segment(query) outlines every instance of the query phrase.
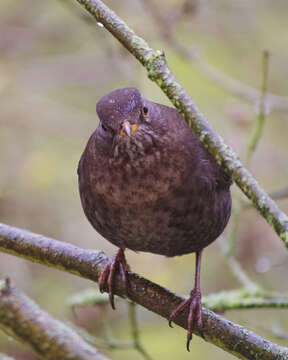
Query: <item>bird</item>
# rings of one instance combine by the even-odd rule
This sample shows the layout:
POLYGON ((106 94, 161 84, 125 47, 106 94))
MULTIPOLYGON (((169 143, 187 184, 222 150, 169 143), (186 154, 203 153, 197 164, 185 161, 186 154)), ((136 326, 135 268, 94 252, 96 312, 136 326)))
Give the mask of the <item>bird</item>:
POLYGON ((200 277, 201 256, 204 248, 217 239, 227 225, 231 212, 231 200, 230 187, 232 183, 231 176, 223 170, 175 108, 149 101, 135 88, 122 88, 113 91, 102 97, 95 106, 99 119, 98 126, 89 139, 78 165, 78 179, 81 202, 85 214, 92 226, 107 240, 119 248, 114 256, 103 269, 99 278, 99 287, 102 293, 107 286, 112 309, 114 309, 114 291, 115 277, 118 272, 128 293, 127 273, 129 269, 125 255, 125 248, 138 252, 147 252, 172 257, 192 253, 196 253, 196 265, 194 286, 188 299, 184 301, 170 313, 169 326, 184 309, 188 308, 188 326, 186 347, 188 351, 195 325, 202 335, 202 315, 200 277))

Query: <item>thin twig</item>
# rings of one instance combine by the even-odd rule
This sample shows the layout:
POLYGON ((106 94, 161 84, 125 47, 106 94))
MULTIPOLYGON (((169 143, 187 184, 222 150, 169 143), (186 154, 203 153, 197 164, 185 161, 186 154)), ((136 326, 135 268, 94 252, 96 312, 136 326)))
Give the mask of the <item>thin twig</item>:
POLYGON ((145 349, 141 343, 140 339, 140 335, 137 318, 136 309, 136 305, 133 301, 128 303, 129 311, 129 315, 131 331, 131 335, 134 347, 143 357, 144 359, 148 360, 152 360, 152 359, 145 349))
POLYGON ((269 53, 268 51, 263 51, 263 63, 262 78, 261 97, 259 107, 258 115, 255 129, 252 135, 249 143, 247 148, 246 159, 246 166, 249 167, 252 154, 253 154, 257 145, 262 134, 264 123, 266 119, 267 111, 267 89, 268 75, 269 53))
MULTIPOLYGON (((194 56, 190 60, 194 61, 194 65, 212 82, 217 84, 226 90, 229 94, 233 93, 232 94, 253 104, 258 104, 261 98, 261 92, 257 89, 242 83, 238 80, 232 78, 228 76, 204 61, 200 56, 194 56)), ((278 109, 284 110, 288 110, 288 97, 284 96, 276 95, 271 93, 267 93, 266 100, 266 104, 270 111, 278 109)))
POLYGON ((74 328, 77 333, 78 334, 86 341, 91 344, 98 347, 105 348, 111 350, 122 350, 133 349, 135 345, 131 342, 127 342, 119 341, 115 339, 112 337, 106 338, 104 339, 96 337, 90 334, 85 330, 82 328, 77 327, 76 328, 74 324, 71 324, 71 327, 74 328))
MULTIPOLYGON (((240 223, 240 218, 243 210, 242 203, 240 199, 235 199, 234 202, 231 215, 230 224, 230 231, 228 236, 226 240, 228 245, 227 249, 224 250, 224 247, 223 250, 225 251, 225 255, 229 258, 233 256, 235 252, 236 242, 239 227, 240 223)), ((231 263, 227 262, 231 265, 231 263)), ((235 275, 235 270, 234 273, 235 275)))
POLYGON ((225 291, 203 297, 201 302, 210 309, 217 312, 223 312, 229 310, 233 310, 255 308, 288 308, 288 297, 283 297, 283 295, 277 293, 277 298, 272 291, 270 294, 269 292, 263 292, 259 289, 255 291, 251 291, 251 288, 244 288, 239 290, 225 291))
MULTIPOLYGON (((260 286, 251 280, 238 261, 236 260, 231 251, 231 245, 229 241, 230 240, 229 238, 227 242, 227 238, 221 237, 219 242, 218 242, 222 251, 225 256, 226 254, 226 259, 235 277, 245 289, 250 289, 250 294, 257 292, 260 288, 260 286)), ((238 224, 237 220, 234 224, 238 224)), ((236 234, 232 231, 232 235, 236 234)))
POLYGON ((288 197, 288 187, 284 187, 286 188, 279 189, 274 191, 270 193, 270 196, 275 200, 279 200, 284 199, 288 197))

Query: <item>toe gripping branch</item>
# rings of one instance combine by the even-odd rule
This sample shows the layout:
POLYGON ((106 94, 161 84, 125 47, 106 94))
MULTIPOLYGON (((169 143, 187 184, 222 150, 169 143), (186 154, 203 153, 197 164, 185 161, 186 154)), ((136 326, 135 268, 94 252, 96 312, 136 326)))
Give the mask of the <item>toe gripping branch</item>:
POLYGON ((128 284, 127 280, 126 271, 128 270, 128 266, 126 260, 124 252, 125 249, 120 248, 117 252, 104 268, 99 277, 99 286, 100 292, 104 292, 107 287, 108 287, 109 296, 109 300, 112 308, 115 309, 114 297, 114 293, 115 277, 118 271, 120 272, 122 281, 125 287, 127 294, 128 292, 128 284))
MULTIPOLYGON (((191 291, 189 299, 182 302, 171 314, 169 318, 169 326, 172 327, 172 323, 175 319, 184 309, 189 308, 187 321, 188 327, 186 348, 190 352, 190 343, 192 339, 192 333, 195 326, 203 338, 204 338, 202 331, 202 311, 201 300, 200 279, 201 251, 196 253, 196 261, 195 284, 193 290, 191 291)), ((110 304, 113 309, 115 309, 114 298, 114 292, 115 278, 118 272, 120 272, 122 282, 125 287, 127 294, 128 292, 128 284, 126 272, 129 268, 127 264, 124 252, 125 249, 120 248, 111 260, 106 265, 100 275, 99 280, 99 288, 102 293, 108 288, 110 304)))
POLYGON ((201 296, 201 292, 194 288, 191 292, 189 299, 182 302, 171 314, 169 320, 169 326, 172 327, 172 323, 175 319, 185 308, 189 307, 187 322, 188 326, 187 337, 186 347, 189 352, 190 350, 190 343, 192 339, 192 334, 195 324, 198 330, 203 338, 204 338, 202 331, 202 315, 201 296))
POLYGON ((187 340, 186 345, 187 351, 190 351, 190 343, 192 339, 192 334, 195 324, 197 329, 202 337, 204 337, 202 330, 203 325, 202 320, 201 292, 200 287, 200 272, 201 258, 202 250, 196 253, 196 263, 195 282, 194 289, 191 291, 189 299, 186 300, 181 303, 176 308, 171 314, 169 318, 169 326, 172 327, 172 323, 175 319, 185 308, 189 307, 187 322, 188 329, 187 334, 187 340))

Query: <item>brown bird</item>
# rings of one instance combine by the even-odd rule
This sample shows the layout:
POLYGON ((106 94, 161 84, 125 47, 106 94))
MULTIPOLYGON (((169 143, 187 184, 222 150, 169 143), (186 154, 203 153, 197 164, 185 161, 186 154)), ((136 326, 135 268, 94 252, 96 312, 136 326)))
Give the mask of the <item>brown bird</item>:
POLYGON ((136 88, 126 88, 113 91, 102 98, 97 104, 96 109, 100 122, 95 132, 91 136, 78 165, 79 188, 83 209, 92 226, 105 238, 120 249, 102 272, 98 283, 101 291, 108 285, 111 305, 114 309, 113 284, 116 272, 119 271, 127 290, 125 249, 155 253, 171 257, 196 252, 195 284, 189 299, 180 304, 170 315, 169 325, 184 308, 189 307, 187 342, 188 351, 194 325, 201 333, 202 325, 202 316, 200 282, 200 267, 202 250, 216 239, 223 231, 230 217, 231 205, 230 186, 232 182, 230 176, 226 174, 192 131, 178 112, 173 108, 152 102, 144 98, 136 88))

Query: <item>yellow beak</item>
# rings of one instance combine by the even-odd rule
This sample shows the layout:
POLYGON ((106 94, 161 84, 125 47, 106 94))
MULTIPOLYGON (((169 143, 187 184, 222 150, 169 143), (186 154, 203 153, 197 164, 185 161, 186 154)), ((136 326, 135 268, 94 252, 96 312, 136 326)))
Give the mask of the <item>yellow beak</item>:
POLYGON ((119 134, 122 136, 130 136, 136 133, 138 126, 137 124, 130 124, 129 121, 125 120, 122 124, 120 128, 119 134))

